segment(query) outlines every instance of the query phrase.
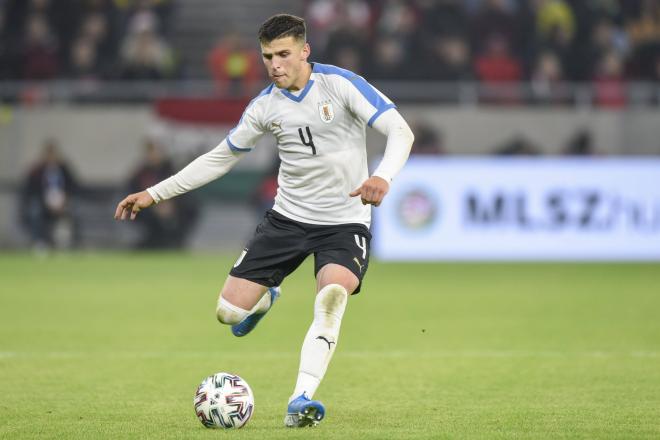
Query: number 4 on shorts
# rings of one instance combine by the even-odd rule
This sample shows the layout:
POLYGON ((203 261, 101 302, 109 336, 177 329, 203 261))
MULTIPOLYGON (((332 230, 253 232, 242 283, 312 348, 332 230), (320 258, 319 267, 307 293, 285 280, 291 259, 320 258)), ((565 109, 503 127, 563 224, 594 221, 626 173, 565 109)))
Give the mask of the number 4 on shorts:
POLYGON ((354 234, 355 241, 357 246, 362 250, 362 259, 364 260, 366 257, 367 249, 366 242, 366 238, 358 235, 359 234, 354 234))

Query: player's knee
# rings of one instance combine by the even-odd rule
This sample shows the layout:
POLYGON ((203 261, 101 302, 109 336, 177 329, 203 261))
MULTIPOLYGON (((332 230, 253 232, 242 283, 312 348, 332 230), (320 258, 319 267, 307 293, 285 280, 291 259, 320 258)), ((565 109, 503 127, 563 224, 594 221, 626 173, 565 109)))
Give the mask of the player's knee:
POLYGON ((332 313, 342 313, 346 306, 348 296, 348 292, 346 288, 340 284, 333 283, 325 286, 318 292, 316 300, 316 308, 332 313))
POLYGON ((356 290, 359 285, 360 281, 358 277, 355 274, 345 267, 334 263, 330 263, 321 268, 317 276, 319 284, 325 287, 336 285, 343 286, 347 291, 349 295, 356 290))

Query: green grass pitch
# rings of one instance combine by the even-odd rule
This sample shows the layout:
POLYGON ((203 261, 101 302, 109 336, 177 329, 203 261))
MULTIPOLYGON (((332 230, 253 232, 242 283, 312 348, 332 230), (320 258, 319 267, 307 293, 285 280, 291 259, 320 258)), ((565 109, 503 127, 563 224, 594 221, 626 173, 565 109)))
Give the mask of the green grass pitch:
POLYGON ((315 429, 287 430, 282 424, 287 399, 295 381, 300 345, 311 319, 314 288, 310 261, 284 282, 282 298, 252 335, 238 339, 214 320, 215 299, 234 257, 178 254, 71 254, 38 259, 22 254, 0 255, 0 439, 130 439, 232 438, 286 439, 561 439, 660 438, 660 266, 652 264, 412 264, 372 262, 362 293, 349 301, 337 352, 316 397, 327 405, 327 418, 315 429), (242 431, 224 432, 204 429, 193 414, 193 392, 202 378, 221 370, 243 375, 255 392, 256 406, 253 418, 242 431))

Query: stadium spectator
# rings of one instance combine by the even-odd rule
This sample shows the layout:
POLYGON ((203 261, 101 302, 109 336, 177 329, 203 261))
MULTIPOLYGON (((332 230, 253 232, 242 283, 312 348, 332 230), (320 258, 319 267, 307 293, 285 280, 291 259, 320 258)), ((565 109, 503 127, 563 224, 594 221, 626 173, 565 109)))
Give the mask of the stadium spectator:
POLYGON ((559 33, 566 36, 565 38, 572 40, 576 27, 575 18, 573 11, 569 4, 562 0, 535 0, 535 5, 537 9, 537 29, 542 39, 548 39, 551 35, 559 33))
POLYGON ((488 84, 507 82, 514 82, 522 79, 522 69, 519 61, 512 55, 508 41, 505 37, 497 34, 493 34, 487 40, 484 51, 476 57, 475 62, 476 72, 480 80, 488 84))
POLYGON ((359 31, 357 36, 361 39, 365 36, 370 37, 376 13, 367 1, 361 0, 312 0, 307 8, 307 14, 310 25, 308 40, 313 47, 322 48, 327 48, 330 37, 342 32, 341 28, 348 29, 356 29, 359 31))
POLYGON ((6 25, 6 13, 2 2, 0 2, 0 80, 10 79, 13 77, 12 68, 13 63, 12 56, 12 48, 7 37, 9 32, 6 25))
POLYGON ((39 14, 34 14, 28 17, 26 31, 21 52, 22 63, 22 77, 26 79, 43 80, 56 78, 60 68, 58 53, 58 43, 56 38, 52 33, 48 22, 44 16, 39 14))
POLYGON ((426 40, 432 45, 429 49, 425 69, 430 78, 435 80, 455 82, 460 81, 470 81, 475 79, 468 43, 463 37, 456 35, 454 36, 437 36, 430 40, 426 40))
MULTIPOLYGON (((565 82, 602 82, 603 61, 611 51, 617 52, 624 81, 657 81, 655 61, 660 52, 660 2, 656 0, 532 0, 310 0, 306 6, 307 19, 311 24, 309 37, 315 56, 375 79, 462 81, 478 80, 488 93, 492 92, 492 78, 503 74, 507 83, 530 81, 537 92, 544 86, 543 71, 557 69, 565 82), (504 40, 508 61, 496 61, 485 55, 492 47, 493 39, 504 40)), ((146 80, 176 77, 179 70, 171 40, 176 0, 0 0, 0 79, 109 78, 146 80)), ((249 60, 220 43, 211 58, 209 74, 221 84, 237 83, 239 92, 246 83, 257 83, 249 60)), ((490 102, 523 102, 520 98, 505 97, 490 102)), ((534 102, 557 102, 547 97, 540 99, 537 93, 534 102)), ((239 52, 252 51, 244 46, 239 52)), ((220 87, 231 92, 232 87, 220 87)))
POLYGON ((120 77, 124 79, 139 80, 157 80, 171 77, 174 73, 174 61, 172 51, 163 39, 159 37, 154 28, 155 23, 148 19, 135 21, 131 31, 124 42, 121 51, 121 58, 122 64, 120 77))
POLYGON ((626 37, 623 33, 622 29, 618 28, 610 18, 604 17, 593 22, 590 34, 585 44, 578 46, 580 63, 577 59, 572 61, 573 68, 575 73, 573 77, 578 80, 583 80, 591 78, 596 74, 596 70, 598 63, 607 52, 611 51, 615 51, 624 56, 628 51, 628 46, 626 37))
POLYGON ((110 60, 114 59, 117 47, 116 46, 117 37, 115 34, 114 29, 108 14, 105 14, 100 11, 95 11, 89 13, 84 17, 80 27, 78 39, 83 38, 87 40, 94 45, 94 51, 98 54, 99 62, 105 64, 110 60))
POLYGON ((595 154, 593 138, 592 132, 587 128, 585 127, 578 130, 568 142, 566 146, 562 151, 562 154, 574 156, 591 156, 595 154))
POLYGON ((28 230, 34 249, 49 248, 61 249, 74 247, 77 243, 77 222, 73 205, 73 198, 79 190, 79 186, 70 168, 61 155, 55 140, 50 139, 45 142, 41 157, 30 170, 22 188, 21 209, 22 223, 28 230))
POLYGON ((495 155, 506 156, 516 156, 520 155, 525 156, 533 156, 540 155, 540 149, 530 140, 522 134, 517 134, 512 138, 496 148, 494 152, 495 155))
MULTIPOLYGON (((111 0, 116 8, 123 17, 124 24, 123 27, 129 29, 135 26, 135 21, 148 21, 158 28, 161 35, 165 37, 171 36, 172 28, 172 23, 175 7, 175 0, 111 0)), ((98 2, 106 3, 106 0, 91 0, 98 2)))
POLYGON ((375 43, 374 51, 367 68, 367 75, 374 79, 406 78, 408 74, 410 66, 406 57, 405 49, 402 42, 396 38, 392 37, 381 37, 375 43))
POLYGON ((370 43, 369 39, 370 35, 369 28, 370 22, 368 16, 363 17, 359 15, 356 17, 351 17, 348 11, 341 9, 342 13, 346 16, 345 20, 335 25, 335 29, 327 38, 327 42, 325 47, 324 56, 328 63, 335 64, 360 74, 364 72, 366 64, 362 61, 368 57, 370 43))
POLYGON ((482 52, 487 50, 490 41, 495 37, 499 39, 503 39, 507 47, 512 48, 516 42, 516 33, 518 24, 512 11, 508 8, 505 0, 484 0, 476 14, 472 17, 471 30, 471 35, 473 39, 473 46, 476 52, 482 52))
POLYGON ((648 80, 652 80, 656 77, 654 73, 655 67, 655 59, 660 53, 660 4, 656 1, 637 0, 632 2, 628 7, 625 28, 632 49, 629 61, 630 69, 637 79, 648 80))
POLYGON ((338 66, 352 71, 361 75, 365 72, 365 66, 364 61, 365 55, 356 48, 351 46, 345 46, 337 49, 332 57, 327 57, 333 60, 332 63, 338 66))
POLYGON ((519 102, 520 98, 518 87, 519 82, 522 78, 522 67, 520 62, 511 53, 508 39, 503 36, 496 34, 492 34, 488 39, 483 53, 476 57, 475 62, 475 71, 478 78, 483 84, 483 89, 485 93, 484 101, 495 103, 512 103, 519 102))
POLYGON ((595 76, 593 80, 595 97, 595 104, 600 107, 611 108, 620 108, 625 106, 627 101, 625 83, 623 72, 623 62, 619 54, 613 50, 604 54, 599 62, 595 76))
POLYGON ((632 5, 628 7, 628 20, 626 24, 626 29, 632 43, 637 46, 648 44, 657 44, 660 40, 660 3, 656 0, 640 0, 636 1, 631 1, 632 5))
POLYGON ((556 54, 551 51, 543 51, 537 59, 531 75, 531 90, 534 103, 552 104, 553 103, 558 104, 567 102, 566 91, 564 87, 564 75, 561 62, 556 54))
POLYGON ((411 150, 411 155, 440 155, 446 153, 444 146, 442 133, 432 126, 420 121, 416 121, 411 126, 415 139, 415 141, 411 150))
POLYGON ((309 28, 308 40, 313 47, 325 48, 329 36, 334 30, 340 19, 339 3, 335 0, 311 0, 307 7, 307 19, 310 24, 309 28))
POLYGON ((261 85, 262 73, 260 55, 254 47, 246 43, 237 32, 230 32, 221 38, 208 54, 207 63, 219 92, 242 96, 254 94, 257 87, 261 85))
MULTIPOLYGON (((189 198, 183 197, 173 200, 169 200, 158 204, 151 210, 146 211, 137 219, 144 229, 140 241, 135 245, 140 249, 152 249, 181 248, 195 223, 197 218, 197 210, 194 204, 188 202, 189 198)), ((145 143, 145 150, 143 160, 129 180, 129 190, 133 191, 152 186, 174 174, 174 168, 165 155, 161 147, 155 142, 148 139, 145 143)))
POLYGON ((436 36, 457 37, 455 36, 465 37, 469 36, 469 18, 460 0, 441 0, 437 1, 429 0, 425 0, 419 3, 421 21, 420 23, 425 34, 430 37, 436 36))
POLYGON ((74 43, 71 49, 70 61, 68 70, 66 76, 73 79, 96 80, 101 79, 103 75, 96 47, 93 41, 88 38, 80 37, 74 43))

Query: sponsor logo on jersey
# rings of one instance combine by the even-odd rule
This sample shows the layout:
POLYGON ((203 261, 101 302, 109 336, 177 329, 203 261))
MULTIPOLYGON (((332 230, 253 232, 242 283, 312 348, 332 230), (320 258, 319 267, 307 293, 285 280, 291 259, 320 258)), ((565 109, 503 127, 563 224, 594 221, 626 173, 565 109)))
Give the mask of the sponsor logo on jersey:
POLYGON ((326 100, 318 103, 319 113, 321 120, 325 123, 331 123, 334 118, 334 112, 331 100, 326 100))

